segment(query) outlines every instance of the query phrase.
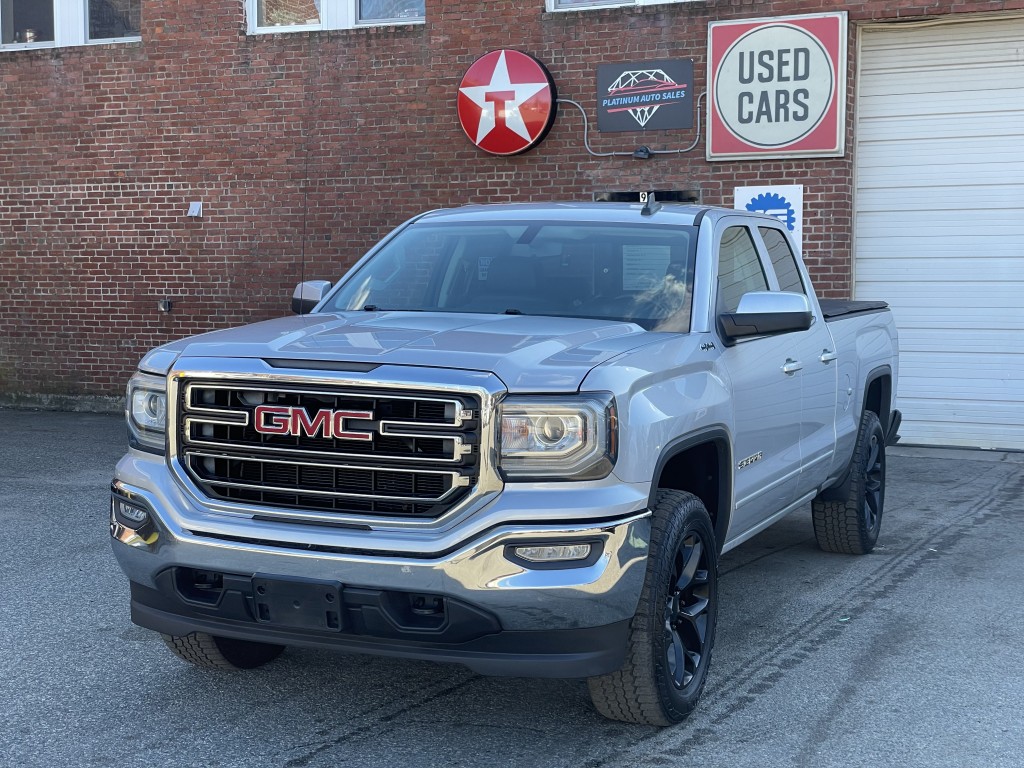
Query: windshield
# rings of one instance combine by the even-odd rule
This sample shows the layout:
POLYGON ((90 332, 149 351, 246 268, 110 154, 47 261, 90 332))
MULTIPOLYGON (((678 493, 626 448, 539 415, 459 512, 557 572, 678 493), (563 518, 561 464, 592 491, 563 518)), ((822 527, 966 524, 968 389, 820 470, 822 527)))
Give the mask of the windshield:
POLYGON ((417 222, 400 233, 357 270, 346 277, 341 288, 321 311, 391 310, 534 315, 592 318, 634 322, 649 330, 684 332, 689 331, 695 235, 693 227, 591 222, 514 222, 486 223, 417 222))

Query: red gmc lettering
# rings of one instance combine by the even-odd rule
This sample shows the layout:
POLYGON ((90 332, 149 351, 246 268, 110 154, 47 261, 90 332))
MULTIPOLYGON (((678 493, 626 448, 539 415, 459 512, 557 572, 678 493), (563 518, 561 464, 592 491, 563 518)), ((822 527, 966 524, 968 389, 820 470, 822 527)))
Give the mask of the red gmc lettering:
POLYGON ((255 411, 255 428, 257 432, 264 434, 289 434, 290 429, 289 425, 291 409, 290 407, 258 406, 255 411), (270 416, 269 423, 265 420, 264 416, 270 416))
POLYGON ((311 437, 316 437, 319 431, 323 430, 323 436, 329 438, 333 436, 331 412, 325 409, 318 411, 311 421, 305 409, 295 409, 292 413, 291 428, 290 432, 294 435, 300 435, 304 432, 311 437))
POLYGON ((333 436, 342 439, 359 440, 368 441, 372 440, 372 433, 366 432, 346 432, 344 423, 346 419, 358 419, 369 420, 373 418, 373 413, 364 411, 335 411, 333 421, 333 436))
POLYGON ((304 408, 281 406, 258 406, 255 410, 255 430, 262 434, 280 434, 285 435, 318 437, 368 441, 372 439, 372 433, 347 431, 345 422, 349 419, 371 420, 374 413, 367 411, 332 411, 328 409, 321 409, 311 418, 304 408))

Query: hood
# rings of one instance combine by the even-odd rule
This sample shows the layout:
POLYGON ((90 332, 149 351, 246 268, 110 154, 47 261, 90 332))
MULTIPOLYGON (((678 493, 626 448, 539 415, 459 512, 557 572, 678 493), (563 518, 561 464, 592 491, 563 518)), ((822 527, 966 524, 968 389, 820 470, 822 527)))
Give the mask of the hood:
POLYGON ((614 356, 663 337, 627 322, 553 317, 412 312, 347 312, 289 317, 201 335, 169 344, 148 354, 142 367, 165 374, 178 356, 201 358, 255 358, 281 360, 345 362, 474 370, 495 373, 511 391, 575 391, 591 369, 614 356))

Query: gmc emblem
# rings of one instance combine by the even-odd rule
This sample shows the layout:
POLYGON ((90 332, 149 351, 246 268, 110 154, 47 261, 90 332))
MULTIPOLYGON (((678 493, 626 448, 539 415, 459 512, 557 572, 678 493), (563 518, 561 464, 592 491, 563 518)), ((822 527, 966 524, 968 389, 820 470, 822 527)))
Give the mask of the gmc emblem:
POLYGON ((284 435, 332 438, 367 441, 371 441, 374 433, 346 431, 345 422, 350 419, 370 420, 374 417, 372 411, 334 411, 327 409, 320 410, 311 418, 304 408, 283 406, 263 406, 255 408, 255 428, 258 433, 284 435))

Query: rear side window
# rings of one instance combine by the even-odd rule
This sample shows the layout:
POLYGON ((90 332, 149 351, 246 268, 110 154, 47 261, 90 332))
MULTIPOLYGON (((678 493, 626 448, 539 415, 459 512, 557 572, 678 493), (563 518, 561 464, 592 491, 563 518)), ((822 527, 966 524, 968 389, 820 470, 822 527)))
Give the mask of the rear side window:
POLYGON ((759 231, 763 239, 774 268, 780 287, 780 291, 806 294, 800 275, 795 256, 792 251, 786 238, 782 232, 774 228, 760 227, 759 231))
POLYGON ((736 313, 741 296, 748 292, 769 290, 766 278, 751 234, 746 227, 739 226, 726 229, 722 236, 719 252, 718 291, 717 307, 719 313, 736 313))

